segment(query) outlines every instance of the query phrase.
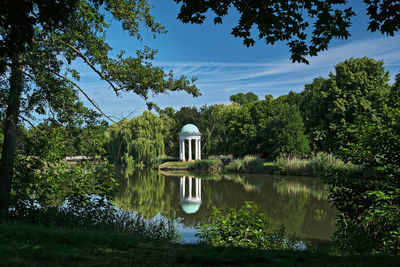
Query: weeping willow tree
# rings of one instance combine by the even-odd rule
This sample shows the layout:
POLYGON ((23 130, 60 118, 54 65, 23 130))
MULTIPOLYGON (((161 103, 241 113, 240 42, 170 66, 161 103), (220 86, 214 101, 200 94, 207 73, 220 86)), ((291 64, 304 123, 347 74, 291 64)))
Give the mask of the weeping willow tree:
POLYGON ((137 165, 148 164, 157 157, 164 154, 164 146, 162 132, 162 120, 152 113, 148 111, 144 111, 142 115, 128 120, 124 120, 111 126, 106 133, 106 148, 109 154, 110 163, 115 163, 130 165, 137 165))

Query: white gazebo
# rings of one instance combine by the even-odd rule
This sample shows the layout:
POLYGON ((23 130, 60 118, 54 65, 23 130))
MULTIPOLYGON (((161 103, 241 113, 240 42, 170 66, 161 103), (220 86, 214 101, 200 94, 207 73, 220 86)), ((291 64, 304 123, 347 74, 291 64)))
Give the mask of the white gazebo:
POLYGON ((196 213, 199 209, 202 202, 201 201, 201 179, 197 178, 189 177, 181 177, 180 180, 180 203, 182 208, 184 212, 188 214, 192 214, 196 213))
POLYGON ((199 130, 195 125, 191 124, 186 124, 182 129, 180 133, 179 132, 179 136, 180 146, 179 144, 180 152, 180 158, 181 162, 186 160, 185 153, 186 155, 185 146, 185 140, 188 140, 188 156, 187 160, 189 161, 193 160, 192 157, 192 142, 194 141, 195 146, 194 147, 195 156, 194 154, 194 160, 200 160, 201 158, 201 134, 199 130))

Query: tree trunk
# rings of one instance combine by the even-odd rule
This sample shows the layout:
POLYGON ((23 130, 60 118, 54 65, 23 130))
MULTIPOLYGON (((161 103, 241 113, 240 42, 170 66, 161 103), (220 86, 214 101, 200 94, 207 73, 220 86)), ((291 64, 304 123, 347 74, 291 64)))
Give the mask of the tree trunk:
POLYGON ((19 56, 11 58, 11 69, 9 86, 10 86, 7 104, 7 110, 4 125, 4 137, 1 161, 0 166, 0 215, 6 214, 10 203, 11 183, 13 175, 13 171, 16 147, 17 135, 17 127, 20 105, 20 101, 24 83, 23 78, 21 62, 19 56))

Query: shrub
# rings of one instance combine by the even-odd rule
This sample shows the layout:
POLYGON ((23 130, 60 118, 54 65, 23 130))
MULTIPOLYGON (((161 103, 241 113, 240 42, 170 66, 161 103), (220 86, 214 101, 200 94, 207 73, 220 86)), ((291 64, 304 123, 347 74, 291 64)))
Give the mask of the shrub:
POLYGON ((234 160, 229 163, 229 164, 225 166, 225 170, 229 172, 243 172, 244 168, 243 165, 243 161, 241 160, 234 160))
POLYGON ((272 229, 269 221, 266 215, 252 202, 245 202, 244 206, 240 210, 231 209, 225 214, 222 213, 220 209, 214 208, 211 216, 197 227, 199 231, 199 233, 195 235, 200 238, 201 242, 214 246, 226 246, 241 247, 263 249, 290 249, 294 243, 287 235, 284 226, 277 229, 272 229))
POLYGON ((233 156, 231 155, 219 155, 215 156, 210 156, 209 159, 212 159, 217 158, 221 160, 223 164, 223 165, 227 165, 233 161, 233 156))
POLYGON ((195 161, 190 164, 188 168, 189 169, 193 170, 210 171, 219 171, 222 169, 223 165, 222 161, 220 159, 216 158, 212 159, 195 161))

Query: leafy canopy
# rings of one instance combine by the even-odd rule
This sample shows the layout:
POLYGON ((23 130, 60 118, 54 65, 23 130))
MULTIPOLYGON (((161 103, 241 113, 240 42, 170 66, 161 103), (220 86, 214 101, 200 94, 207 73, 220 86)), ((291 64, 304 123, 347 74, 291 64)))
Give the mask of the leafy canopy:
MULTIPOLYGON (((242 39, 247 47, 255 45, 255 35, 266 43, 272 45, 279 41, 287 42, 290 49, 292 62, 308 63, 307 56, 315 56, 320 52, 328 49, 329 44, 332 39, 346 39, 351 36, 349 29, 351 25, 351 18, 356 14, 346 0, 321 0, 297 1, 277 0, 273 1, 263 0, 227 0, 223 1, 215 0, 173 0, 177 3, 182 3, 178 17, 183 23, 203 23, 209 10, 215 14, 214 19, 214 24, 221 24, 224 18, 233 7, 240 15, 238 23, 232 30, 231 34, 242 39)), ((393 36, 400 28, 400 5, 399 1, 385 0, 380 1, 374 0, 364 0, 369 18, 368 30, 373 32, 377 31, 393 36)))

